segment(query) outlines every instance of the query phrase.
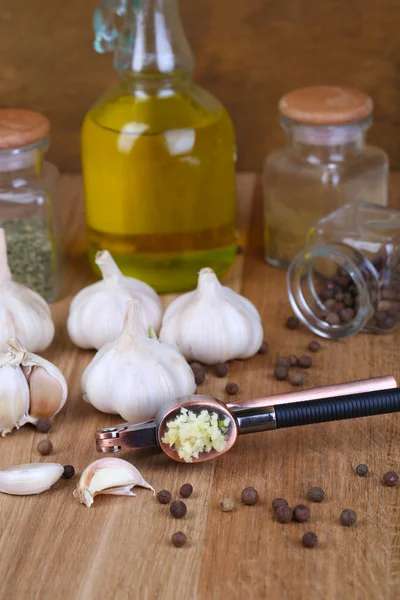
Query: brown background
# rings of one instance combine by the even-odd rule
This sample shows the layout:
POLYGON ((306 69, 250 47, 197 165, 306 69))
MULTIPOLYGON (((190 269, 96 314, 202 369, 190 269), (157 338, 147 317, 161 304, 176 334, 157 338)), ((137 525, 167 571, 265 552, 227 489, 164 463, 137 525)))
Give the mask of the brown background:
MULTIPOLYGON (((218 97, 226 105, 233 117, 237 132, 240 170, 260 170, 265 153, 284 142, 278 123, 276 105, 281 94, 294 87, 318 83, 347 84, 371 93, 376 103, 375 124, 369 140, 389 151, 393 168, 400 168, 400 98, 398 66, 400 62, 400 1, 395 0, 181 0, 181 10, 187 34, 197 59, 195 78, 218 97)), ((28 107, 43 111, 52 120, 53 130, 51 158, 65 171, 79 171, 79 126, 87 109, 116 80, 112 68, 112 56, 98 56, 92 48, 92 12, 97 0, 0 0, 0 104, 4 107, 28 107)))

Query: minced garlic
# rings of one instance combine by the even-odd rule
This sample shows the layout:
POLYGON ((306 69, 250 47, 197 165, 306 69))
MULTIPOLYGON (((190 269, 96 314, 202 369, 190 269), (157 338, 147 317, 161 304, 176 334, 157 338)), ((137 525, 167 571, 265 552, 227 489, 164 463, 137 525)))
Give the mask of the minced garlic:
POLYGON ((227 445, 227 439, 226 432, 230 422, 229 418, 220 419, 217 413, 204 410, 198 413, 182 408, 179 415, 167 423, 167 429, 162 441, 175 449, 180 457, 186 462, 192 462, 194 458, 198 458, 200 452, 210 452, 213 448, 219 452, 224 451, 227 445))

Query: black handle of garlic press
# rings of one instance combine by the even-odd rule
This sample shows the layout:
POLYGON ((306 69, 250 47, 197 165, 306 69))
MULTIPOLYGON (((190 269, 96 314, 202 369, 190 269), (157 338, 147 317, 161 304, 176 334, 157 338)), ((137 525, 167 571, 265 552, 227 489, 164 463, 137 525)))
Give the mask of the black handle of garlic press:
POLYGON ((277 429, 332 421, 349 419, 396 412, 400 412, 400 387, 395 389, 381 390, 332 398, 323 400, 317 400, 302 402, 298 402, 282 405, 278 405, 274 406, 277 429))

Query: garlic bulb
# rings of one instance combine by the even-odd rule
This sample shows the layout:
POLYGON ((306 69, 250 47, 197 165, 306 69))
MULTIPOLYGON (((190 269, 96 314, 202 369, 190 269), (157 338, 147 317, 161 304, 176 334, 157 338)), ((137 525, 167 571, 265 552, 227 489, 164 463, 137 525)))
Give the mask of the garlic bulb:
POLYGON ((108 251, 97 252, 95 261, 102 273, 103 280, 84 288, 76 295, 71 304, 67 325, 68 332, 72 341, 78 346, 85 349, 95 348, 99 349, 105 344, 114 340, 120 335, 123 326, 126 304, 130 300, 135 299, 140 300, 146 326, 150 326, 158 333, 162 316, 162 307, 160 299, 154 290, 147 284, 134 278, 123 276, 121 272, 108 251))
POLYGON ((42 493, 47 490, 59 480, 65 470, 60 464, 54 463, 30 463, 10 467, 5 469, 0 469, 0 492, 15 495, 30 495, 42 493))
POLYGON ((140 473, 133 465, 122 459, 109 457, 97 460, 90 464, 83 472, 77 487, 73 493, 75 497, 89 508, 93 503, 95 496, 101 494, 110 494, 117 495, 136 496, 131 490, 135 486, 140 486, 151 490, 155 493, 154 488, 145 481, 140 473))
POLYGON ((0 352, 7 351, 7 338, 16 336, 30 352, 40 352, 45 350, 53 340, 55 330, 49 306, 41 296, 20 283, 13 281, 8 264, 6 241, 4 229, 0 229, 0 352))
POLYGON ((4 436, 15 427, 18 429, 27 422, 36 423, 39 418, 52 418, 59 412, 64 405, 67 397, 67 385, 65 379, 59 369, 50 362, 35 354, 27 352, 16 338, 9 338, 8 343, 10 352, 0 355, 0 433, 4 436))
POLYGON ((141 307, 139 301, 129 301, 127 305, 123 332, 117 340, 106 345, 99 351, 83 373, 82 388, 85 400, 93 405, 100 411, 113 414, 120 414, 126 421, 139 422, 153 418, 162 404, 183 395, 194 393, 196 386, 192 370, 179 352, 163 344, 153 337, 149 337, 143 322, 141 307))
POLYGON ((259 349, 263 340, 263 329, 258 311, 252 303, 226 286, 222 286, 213 271, 207 267, 199 272, 198 286, 196 290, 182 295, 171 303, 164 314, 160 336, 161 341, 176 348, 184 355, 187 360, 194 360, 208 365, 223 363, 232 359, 243 359, 254 355, 259 349))

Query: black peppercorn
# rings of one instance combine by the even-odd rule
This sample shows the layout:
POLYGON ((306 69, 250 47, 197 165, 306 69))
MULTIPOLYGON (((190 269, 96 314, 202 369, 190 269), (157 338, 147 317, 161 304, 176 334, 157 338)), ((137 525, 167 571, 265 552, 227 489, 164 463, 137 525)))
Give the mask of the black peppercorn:
POLYGON ((359 464, 356 468, 356 474, 361 477, 363 477, 367 475, 368 473, 368 466, 365 464, 359 464))
POLYGON ((159 503, 164 504, 169 504, 171 500, 171 494, 169 491, 165 490, 161 490, 161 491, 157 493, 157 499, 159 503))
POLYGON ((287 379, 288 377, 288 370, 286 367, 280 366, 278 367, 276 367, 274 371, 274 377, 278 380, 283 381, 287 379))
POLYGON ((298 504, 294 509, 294 519, 298 522, 303 522, 307 521, 310 517, 310 511, 309 507, 303 504, 298 504))
POLYGON ((253 505, 257 503, 259 499, 259 495, 257 491, 254 487, 247 487, 243 489, 241 496, 242 502, 247 505, 253 505))
POLYGON ((356 513, 352 510, 350 509, 346 509, 344 510, 343 510, 340 516, 340 521, 343 526, 351 526, 356 523, 357 517, 356 513))
POLYGON ((64 467, 64 471, 62 475, 62 476, 64 479, 68 479, 72 478, 75 474, 75 470, 73 466, 71 465, 65 465, 64 467))
POLYGON ((288 506, 281 506, 275 511, 275 515, 276 519, 279 523, 286 523, 290 522, 293 518, 293 510, 288 506))
POLYGON ((262 354, 263 355, 267 353, 269 348, 269 347, 268 343, 264 340, 261 346, 258 351, 258 354, 262 354))
POLYGON ((182 485, 179 492, 181 497, 186 498, 190 497, 192 495, 193 491, 193 487, 191 484, 187 483, 183 485, 182 485))
POLYGON ((37 430, 42 433, 47 433, 51 430, 52 426, 51 420, 47 419, 41 418, 37 420, 36 426, 37 430))
POLYGON ((304 355, 299 358, 299 366, 302 368, 310 368, 312 365, 312 359, 310 356, 304 355))
POLYGON ((170 507, 170 512, 173 517, 178 519, 182 518, 186 515, 187 511, 187 508, 184 502, 180 501, 173 501, 170 507))
POLYGON ((215 373, 217 377, 221 378, 225 377, 228 373, 228 365, 225 363, 221 364, 219 364, 215 366, 215 373))
POLYGON ((313 341, 308 345, 308 349, 312 352, 314 353, 319 351, 321 348, 321 346, 319 342, 317 341, 313 341))
POLYGON ((182 532, 177 532, 172 535, 171 540, 174 546, 180 548, 178 547, 183 547, 186 543, 187 539, 185 534, 182 532))
POLYGON ((293 316, 292 316, 288 318, 286 322, 286 327, 290 330, 294 330, 298 328, 300 323, 299 319, 297 317, 293 316))
POLYGON ((278 508, 280 508, 286 506, 288 506, 288 502, 285 499, 281 498, 276 498, 272 503, 272 507, 275 512, 278 508))
POLYGON ((235 395, 239 392, 239 388, 238 384, 234 383, 228 383, 225 388, 227 393, 230 395, 235 395))
POLYGON ((307 496, 310 501, 319 503, 323 501, 325 497, 325 494, 321 487, 313 487, 308 490, 307 496))
POLYGON ((393 487, 396 486, 399 480, 397 473, 393 471, 388 471, 383 477, 383 484, 389 487, 393 487))
POLYGON ((303 535, 302 542, 304 547, 307 548, 311 548, 315 547, 318 543, 318 539, 317 535, 313 532, 307 532, 303 535))
POLYGON ((38 452, 42 455, 48 455, 52 452, 53 448, 53 445, 51 441, 47 439, 43 439, 45 440, 41 440, 37 445, 37 448, 38 452))

